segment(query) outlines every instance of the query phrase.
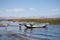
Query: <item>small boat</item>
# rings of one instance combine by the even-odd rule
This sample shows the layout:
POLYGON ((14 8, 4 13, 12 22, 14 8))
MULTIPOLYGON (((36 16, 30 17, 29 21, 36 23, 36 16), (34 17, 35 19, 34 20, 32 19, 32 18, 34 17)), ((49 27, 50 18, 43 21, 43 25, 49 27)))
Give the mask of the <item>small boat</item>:
POLYGON ((8 26, 8 24, 0 24, 0 27, 4 27, 8 26))
POLYGON ((40 24, 39 26, 37 25, 29 24, 25 24, 23 25, 27 28, 45 28, 49 25, 47 24, 40 24))

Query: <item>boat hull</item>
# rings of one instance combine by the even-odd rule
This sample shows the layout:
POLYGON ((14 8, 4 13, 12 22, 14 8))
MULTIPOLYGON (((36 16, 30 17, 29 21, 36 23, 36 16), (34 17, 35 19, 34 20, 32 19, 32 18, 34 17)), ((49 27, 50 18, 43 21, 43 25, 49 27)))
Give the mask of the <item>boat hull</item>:
POLYGON ((29 28, 46 28, 48 26, 43 26, 41 27, 26 27, 29 28))
POLYGON ((34 26, 36 27, 32 26, 25 26, 28 28, 46 28, 48 26, 34 26))
POLYGON ((46 28, 48 25, 47 24, 35 25, 30 24, 30 25, 25 24, 24 26, 28 28, 46 28))

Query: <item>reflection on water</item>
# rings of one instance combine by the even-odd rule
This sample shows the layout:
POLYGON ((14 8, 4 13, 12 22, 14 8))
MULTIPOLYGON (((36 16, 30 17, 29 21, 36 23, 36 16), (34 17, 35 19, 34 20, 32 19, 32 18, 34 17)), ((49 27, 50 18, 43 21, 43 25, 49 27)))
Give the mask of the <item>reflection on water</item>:
POLYGON ((25 26, 21 25, 23 26, 16 25, 14 26, 8 26, 6 30, 6 27, 0 27, 0 40, 60 40, 60 25, 49 25, 48 28, 28 28, 28 30, 25 26))

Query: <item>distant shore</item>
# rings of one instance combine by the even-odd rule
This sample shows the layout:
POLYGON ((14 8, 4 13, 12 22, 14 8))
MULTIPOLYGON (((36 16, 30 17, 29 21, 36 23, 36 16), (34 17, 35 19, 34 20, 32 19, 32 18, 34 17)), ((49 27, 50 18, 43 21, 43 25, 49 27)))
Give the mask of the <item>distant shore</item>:
MULTIPOLYGON (((43 19, 7 19, 3 21, 11 21, 16 22, 14 21, 23 22, 34 22, 41 23, 45 23, 56 24, 60 24, 60 18, 47 18, 43 19)), ((0 21, 2 21, 1 19, 0 21)))

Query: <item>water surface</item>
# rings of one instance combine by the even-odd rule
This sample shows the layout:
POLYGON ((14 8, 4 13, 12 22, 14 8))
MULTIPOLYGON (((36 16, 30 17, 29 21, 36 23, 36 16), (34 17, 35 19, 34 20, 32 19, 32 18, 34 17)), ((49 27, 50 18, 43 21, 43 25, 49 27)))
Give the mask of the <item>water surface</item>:
MULTIPOLYGON (((7 27, 0 27, 0 40, 60 40, 60 25, 48 25, 48 27, 47 28, 33 28, 32 29, 30 28, 30 29, 27 29, 25 26, 22 25, 21 28, 19 27, 18 22, 14 23, 15 25, 12 25, 7 27), (17 25, 16 24, 17 24, 17 25)), ((13 23, 10 23, 10 24, 13 24, 13 23)), ((38 25, 37 26, 38 26, 38 25)))

